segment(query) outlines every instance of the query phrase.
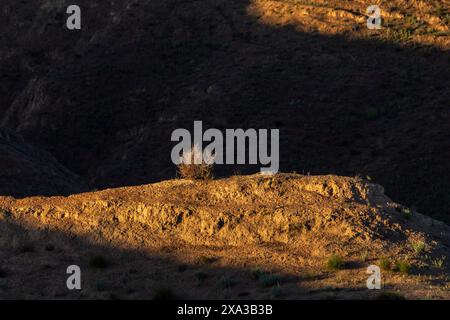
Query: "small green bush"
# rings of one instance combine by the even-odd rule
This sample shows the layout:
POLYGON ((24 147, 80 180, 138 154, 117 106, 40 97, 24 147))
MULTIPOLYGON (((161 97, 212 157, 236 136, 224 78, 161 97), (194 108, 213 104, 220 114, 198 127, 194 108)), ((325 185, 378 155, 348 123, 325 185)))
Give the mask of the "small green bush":
POLYGON ((427 246, 425 242, 421 241, 416 241, 418 242, 413 242, 411 245, 413 249, 416 254, 420 254, 424 253, 427 249, 427 246))
POLYGON ((378 262, 378 266, 379 266, 381 270, 388 271, 390 271, 392 267, 392 265, 391 261, 387 258, 381 258, 378 262))
POLYGON ((432 261, 433 266, 438 269, 444 269, 445 265, 445 261, 446 257, 444 256, 440 257, 442 258, 437 258, 432 261))
POLYGON ((411 209, 407 208, 403 208, 402 210, 402 214, 405 219, 410 220, 412 217, 412 213, 411 209))
POLYGON ((345 264, 343 259, 341 256, 333 254, 333 255, 330 256, 327 261, 327 265, 328 269, 333 270, 341 270, 345 268, 345 264))
POLYGON ((411 272, 412 267, 408 262, 404 261, 397 261, 395 265, 395 271, 397 271, 404 274, 410 274, 411 272))
POLYGON ((369 254, 367 250, 365 251, 361 254, 360 258, 362 262, 366 262, 368 260, 369 254))

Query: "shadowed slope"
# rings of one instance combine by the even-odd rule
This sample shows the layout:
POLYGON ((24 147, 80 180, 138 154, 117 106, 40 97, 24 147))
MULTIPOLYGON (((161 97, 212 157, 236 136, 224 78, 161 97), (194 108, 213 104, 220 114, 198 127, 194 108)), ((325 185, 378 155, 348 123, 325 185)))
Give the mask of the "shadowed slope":
POLYGON ((3 128, 0 128, 0 195, 11 195, 17 197, 23 197, 33 195, 48 195, 63 194, 67 195, 82 192, 88 190, 88 186, 82 179, 65 168, 51 155, 43 151, 24 142, 22 138, 16 134, 3 128))

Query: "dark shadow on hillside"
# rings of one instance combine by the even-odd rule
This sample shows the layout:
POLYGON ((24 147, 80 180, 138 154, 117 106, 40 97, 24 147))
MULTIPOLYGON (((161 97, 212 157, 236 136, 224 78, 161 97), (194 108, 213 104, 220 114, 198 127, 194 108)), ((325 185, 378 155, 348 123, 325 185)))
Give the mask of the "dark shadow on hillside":
MULTIPOLYGON (((327 298, 334 290, 330 288, 315 292, 302 288, 302 282, 315 280, 310 278, 304 279, 288 274, 276 273, 276 278, 252 270, 252 268, 222 267, 215 266, 215 261, 208 261, 197 264, 186 264, 176 260, 177 248, 163 248, 157 253, 147 253, 134 250, 120 249, 112 246, 95 244, 77 235, 48 230, 39 230, 19 225, 14 222, 0 221, 0 299, 140 299, 160 299, 170 297, 180 299, 284 299, 320 299, 327 298), (81 290, 68 290, 65 283, 70 275, 65 272, 70 265, 78 265, 81 269, 81 290)), ((354 288, 354 297, 358 299, 372 296, 366 288, 354 288)), ((346 293, 345 298, 352 297, 346 293)))
MULTIPOLYGON (((32 22, 44 25, 31 34, 25 31, 33 25, 26 14, 17 18, 26 21, 22 27, 4 36, 3 42, 17 51, 0 64, 5 67, 4 89, 0 92, 4 103, 2 122, 48 150, 69 169, 87 178, 99 188, 141 184, 175 177, 175 168, 170 160, 170 134, 177 128, 192 128, 194 120, 202 120, 205 128, 280 128, 281 171, 317 174, 363 175, 382 185, 394 200, 448 221, 450 203, 449 120, 450 83, 448 54, 431 47, 410 48, 373 39, 357 40, 346 37, 297 32, 293 26, 279 27, 264 25, 245 12, 250 1, 149 1, 126 6, 126 2, 112 5, 105 2, 93 9, 91 1, 81 1, 84 29, 80 32, 69 32, 61 27, 65 15, 55 8, 32 22), (28 95, 45 98, 30 104, 28 95), (115 23, 109 18, 111 10, 117 13, 115 23)), ((217 167, 216 176, 253 172, 258 168, 217 167)), ((30 4, 28 15, 38 8, 30 4)), ((26 7, 30 1, 24 1, 21 7, 26 7)))
POLYGON ((0 127, 0 196, 5 195, 16 197, 24 197, 36 195, 48 196, 55 195, 68 195, 88 191, 89 187, 83 179, 71 172, 63 166, 50 154, 40 149, 26 143, 23 138, 4 128, 0 127))

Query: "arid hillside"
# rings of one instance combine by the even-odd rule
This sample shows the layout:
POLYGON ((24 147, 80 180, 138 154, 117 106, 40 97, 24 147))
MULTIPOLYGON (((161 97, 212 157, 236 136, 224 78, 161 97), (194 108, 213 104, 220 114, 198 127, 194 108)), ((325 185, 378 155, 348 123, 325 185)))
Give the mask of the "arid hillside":
MULTIPOLYGON (((26 142, 50 154, 65 167, 83 178, 83 184, 97 189, 144 184, 174 177, 175 169, 170 160, 170 133, 177 128, 191 129, 194 120, 202 120, 205 128, 280 128, 280 149, 281 171, 303 173, 371 177, 373 181, 382 185, 394 200, 439 219, 450 221, 450 130, 449 115, 450 87, 449 0, 332 1, 314 0, 202 0, 196 1, 174 0, 136 1, 76 0, 82 11, 82 30, 70 31, 65 28, 68 0, 1 0, 0 8, 0 126, 22 136, 26 142), (368 30, 366 7, 376 3, 382 10, 382 30, 368 30)), ((0 180, 9 187, 1 189, 2 195, 20 195, 67 194, 66 186, 47 187, 48 182, 42 181, 42 190, 26 187, 36 181, 20 171, 0 180)), ((217 176, 257 172, 253 167, 224 166, 217 168, 217 176)), ((14 168, 25 160, 15 157, 19 164, 1 162, 0 166, 14 168)))
POLYGON ((65 298, 147 299, 174 296, 185 298, 239 298, 256 299, 279 298, 337 299, 396 298, 435 299, 450 298, 448 271, 450 228, 444 224, 393 202, 385 195, 382 187, 361 179, 332 176, 305 176, 293 174, 265 176, 259 174, 206 181, 172 180, 144 186, 113 189, 67 197, 36 197, 19 200, 9 197, 0 197, 0 298, 65 298), (73 292, 66 289, 66 268, 73 264, 80 266, 83 274, 82 290, 73 292), (382 290, 368 290, 366 268, 372 264, 382 267, 382 290))

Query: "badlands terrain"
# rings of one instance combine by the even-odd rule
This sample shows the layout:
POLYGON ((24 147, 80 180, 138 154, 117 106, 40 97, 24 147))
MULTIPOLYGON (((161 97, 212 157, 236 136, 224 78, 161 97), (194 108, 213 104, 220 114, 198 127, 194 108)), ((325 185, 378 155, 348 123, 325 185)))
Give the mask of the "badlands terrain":
POLYGON ((448 0, 331 1, 319 0, 75 0, 1 0, 0 13, 0 298, 89 299, 168 298, 308 298, 312 299, 381 298, 441 299, 449 297, 450 213, 450 4, 448 0), (191 129, 195 119, 210 128, 280 128, 280 171, 292 173, 268 177, 251 174, 259 170, 253 166, 215 166, 216 179, 204 181, 176 179, 176 169, 170 158, 170 134, 177 128, 191 129), (66 267, 74 263, 82 268, 82 291, 69 291, 66 287, 66 267), (75 3, 82 8, 82 30, 70 31, 65 27, 67 6, 75 3), (383 290, 368 290, 366 269, 371 263, 382 267, 383 290), (366 26, 368 5, 381 6, 383 29, 370 31, 366 26))
MULTIPOLYGON (((40 177, 21 177, 22 158, 0 155, 0 162, 15 163, 16 173, 8 179, 24 181, 6 188, 5 195, 23 196, 48 194, 59 195, 71 194, 70 190, 88 190, 150 183, 173 178, 176 171, 170 159, 170 135, 177 127, 192 130, 194 120, 202 120, 205 128, 255 128, 280 129, 280 171, 369 177, 382 185, 394 200, 440 219, 450 221, 450 148, 449 105, 450 97, 449 24, 449 0, 330 1, 320 0, 152 0, 76 0, 1 0, 0 5, 0 125, 22 136, 26 142, 48 153, 83 180, 70 179, 72 188, 58 183, 50 189, 44 182, 41 189, 28 186, 39 184, 40 177), (82 8, 82 30, 70 31, 65 27, 67 6, 76 3, 82 8), (373 4, 380 5, 384 30, 368 30, 366 8, 373 4)), ((251 166, 218 166, 216 176, 258 172, 251 166)), ((41 165, 40 176, 52 176, 51 169, 41 165)))
POLYGON ((115 299, 160 299, 164 298, 211 299, 245 298, 250 299, 364 299, 379 298, 450 299, 448 268, 450 228, 445 224, 392 202, 385 194, 382 187, 359 178, 348 178, 333 176, 305 176, 293 174, 261 175, 257 174, 210 181, 173 180, 144 186, 120 188, 65 197, 35 197, 19 200, 9 197, 0 197, 0 241, 2 268, 0 272, 0 298, 115 299), (72 264, 80 266, 82 273, 82 291, 69 291, 66 287, 66 268, 72 264), (382 266, 382 290, 368 290, 366 268, 373 264, 382 266))

